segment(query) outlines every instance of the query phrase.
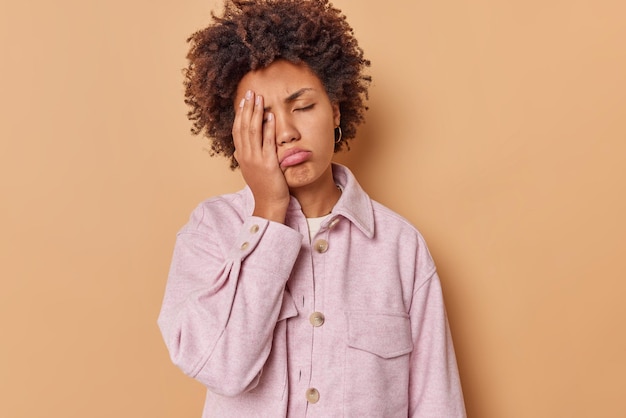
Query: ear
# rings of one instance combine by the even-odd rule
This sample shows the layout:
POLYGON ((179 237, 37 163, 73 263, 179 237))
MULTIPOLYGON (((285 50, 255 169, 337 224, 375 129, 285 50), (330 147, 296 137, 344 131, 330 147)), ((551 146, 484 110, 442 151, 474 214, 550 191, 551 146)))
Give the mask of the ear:
POLYGON ((338 103, 334 102, 331 104, 333 112, 333 116, 334 126, 339 126, 341 117, 340 112, 340 108, 338 103))

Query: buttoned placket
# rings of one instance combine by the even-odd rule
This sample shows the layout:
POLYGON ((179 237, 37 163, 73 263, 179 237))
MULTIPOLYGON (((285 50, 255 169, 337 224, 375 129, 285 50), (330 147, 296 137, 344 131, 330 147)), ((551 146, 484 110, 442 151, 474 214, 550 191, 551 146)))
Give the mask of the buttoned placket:
POLYGON ((289 226, 296 229, 303 234, 302 251, 292 273, 292 277, 288 283, 288 287, 293 297, 299 312, 298 316, 289 320, 288 329, 288 340, 290 353, 288 357, 289 365, 289 385, 292 390, 290 394, 290 411, 297 416, 302 416, 318 402, 323 402, 323 395, 318 388, 313 386, 316 367, 315 356, 320 350, 315 348, 319 345, 320 332, 324 325, 326 319, 323 312, 318 309, 321 305, 322 285, 325 273, 324 268, 325 257, 329 247, 327 235, 328 226, 322 227, 310 243, 306 221, 301 212, 288 217, 287 222, 289 226))
POLYGON ((324 367, 323 363, 325 362, 323 344, 323 340, 324 329, 327 320, 324 310, 324 299, 325 285, 327 278, 327 260, 331 253, 331 230, 336 226, 339 221, 339 217, 334 217, 328 222, 326 222, 313 238, 311 245, 310 252, 313 274, 313 288, 314 296, 311 311, 308 317, 309 325, 312 329, 311 366, 311 371, 309 379, 308 386, 305 391, 304 396, 308 404, 308 409, 323 405, 324 399, 324 389, 329 390, 320 386, 325 382, 318 380, 318 376, 325 373, 319 369, 324 367))

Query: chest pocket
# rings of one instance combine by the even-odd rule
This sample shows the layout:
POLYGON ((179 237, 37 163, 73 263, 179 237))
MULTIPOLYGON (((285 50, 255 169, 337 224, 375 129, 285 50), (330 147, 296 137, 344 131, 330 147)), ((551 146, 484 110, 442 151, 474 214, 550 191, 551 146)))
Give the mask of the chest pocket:
POLYGON ((408 396, 410 361, 410 354, 413 350, 410 320, 406 313, 378 313, 370 311, 349 311, 347 315, 348 333, 344 367, 346 383, 344 387, 344 417, 406 417, 408 413, 408 396))
POLYGON ((374 313, 370 311, 351 311, 347 313, 348 327, 348 346, 352 348, 369 352, 383 358, 388 359, 403 355, 411 352, 413 348, 411 333, 410 321, 408 315, 403 313, 394 314, 388 313, 374 313))

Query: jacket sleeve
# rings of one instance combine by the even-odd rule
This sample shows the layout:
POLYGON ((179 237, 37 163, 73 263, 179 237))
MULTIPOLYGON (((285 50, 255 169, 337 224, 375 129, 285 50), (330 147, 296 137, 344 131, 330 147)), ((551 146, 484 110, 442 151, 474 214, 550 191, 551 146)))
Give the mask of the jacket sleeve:
POLYGON ((409 409, 409 417, 424 418, 440 417, 453 418, 465 418, 466 414, 456 359, 444 305, 440 281, 436 271, 433 271, 428 279, 414 293, 410 312, 412 332, 414 345, 410 360, 409 409))
POLYGON ((172 360, 186 374, 200 381, 215 393, 227 396, 235 396, 256 386, 271 349, 274 329, 279 318, 297 315, 293 299, 286 293, 285 286, 301 247, 302 235, 287 226, 256 217, 247 217, 238 231, 232 231, 230 241, 216 232, 220 227, 197 228, 205 217, 201 206, 193 213, 189 224, 178 233, 162 307, 158 322, 172 360))

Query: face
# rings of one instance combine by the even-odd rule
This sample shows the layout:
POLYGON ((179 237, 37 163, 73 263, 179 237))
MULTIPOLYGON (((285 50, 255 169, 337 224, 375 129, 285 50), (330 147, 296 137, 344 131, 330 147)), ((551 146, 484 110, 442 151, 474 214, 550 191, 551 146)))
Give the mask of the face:
POLYGON ((263 69, 247 73, 239 83, 234 103, 239 103, 249 89, 256 94, 263 96, 264 106, 266 116, 271 112, 275 121, 276 150, 279 164, 292 191, 299 188, 308 188, 333 184, 331 162, 334 151, 334 130, 340 121, 339 106, 331 102, 319 78, 305 65, 297 65, 280 59, 263 69))

